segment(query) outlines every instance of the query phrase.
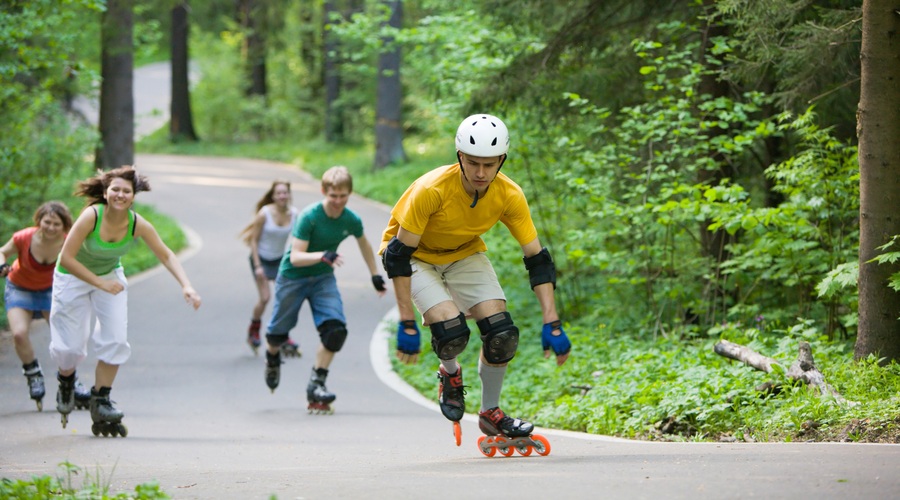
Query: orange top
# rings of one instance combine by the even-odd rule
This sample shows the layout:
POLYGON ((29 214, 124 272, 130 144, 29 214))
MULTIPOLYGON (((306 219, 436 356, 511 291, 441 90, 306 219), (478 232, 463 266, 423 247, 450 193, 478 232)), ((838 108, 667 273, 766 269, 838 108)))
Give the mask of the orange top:
POLYGON ((17 286, 26 290, 39 291, 51 288, 55 263, 41 264, 31 254, 31 244, 34 233, 40 229, 37 227, 30 227, 14 233, 13 242, 17 249, 17 258, 13 263, 7 279, 17 286))

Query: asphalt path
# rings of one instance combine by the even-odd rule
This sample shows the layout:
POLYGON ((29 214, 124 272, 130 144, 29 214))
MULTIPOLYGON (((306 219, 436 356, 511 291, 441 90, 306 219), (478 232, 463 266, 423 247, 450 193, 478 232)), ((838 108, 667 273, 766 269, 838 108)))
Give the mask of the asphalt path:
MULTIPOLYGON (((475 444, 480 433, 471 416, 463 420, 463 445, 455 447, 449 423, 440 415, 433 399, 417 394, 391 373, 386 341, 395 312, 391 298, 376 296, 355 243, 348 239, 339 250, 347 261, 336 273, 343 295, 350 334, 344 349, 335 358, 327 386, 338 395, 333 416, 307 414, 305 392, 317 336, 306 307, 292 336, 300 342, 304 357, 284 360, 281 387, 272 394, 263 381, 263 356, 255 356, 243 341, 255 293, 247 260, 249 252, 236 236, 252 215, 254 203, 276 177, 292 180, 295 205, 301 207, 321 199, 318 183, 294 167, 256 160, 138 155, 137 167, 149 177, 154 190, 137 198, 178 220, 191 237, 191 247, 179 256, 204 302, 197 312, 182 302, 177 282, 160 268, 129 280, 129 335, 134 355, 120 370, 112 397, 126 414, 127 438, 93 437, 88 412, 76 411, 63 430, 54 403, 56 388, 47 348, 49 333, 45 321, 36 321, 32 339, 49 381, 43 413, 31 402, 8 333, 0 339, 0 477, 16 479, 45 474, 60 475, 59 463, 68 462, 84 469, 72 483, 98 482, 118 493, 152 480, 175 498, 398 498, 467 498, 490 496, 514 498, 897 498, 900 494, 900 446, 855 444, 649 443, 541 429, 553 447, 549 456, 482 457, 475 444)), ((369 241, 377 242, 388 217, 388 207, 354 196, 348 205, 362 216, 369 241)), ((90 385, 95 360, 92 356, 80 366, 79 376, 90 385)), ((546 361, 517 359, 514 363, 546 361)))

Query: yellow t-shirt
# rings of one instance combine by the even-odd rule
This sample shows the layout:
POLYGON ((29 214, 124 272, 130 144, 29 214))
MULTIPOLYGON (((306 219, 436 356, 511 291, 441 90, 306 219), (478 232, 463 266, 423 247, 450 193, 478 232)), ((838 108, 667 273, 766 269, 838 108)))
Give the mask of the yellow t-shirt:
POLYGON ((470 207, 474 199, 464 191, 459 163, 434 169, 415 180, 394 206, 388 226, 384 231, 379 253, 383 252, 389 241, 395 236, 401 226, 407 231, 422 236, 413 257, 431 264, 442 265, 457 261, 488 249, 480 237, 499 221, 503 223, 521 246, 537 238, 537 232, 530 214, 526 198, 520 186, 502 173, 498 173, 484 196, 479 198, 475 207, 470 207))

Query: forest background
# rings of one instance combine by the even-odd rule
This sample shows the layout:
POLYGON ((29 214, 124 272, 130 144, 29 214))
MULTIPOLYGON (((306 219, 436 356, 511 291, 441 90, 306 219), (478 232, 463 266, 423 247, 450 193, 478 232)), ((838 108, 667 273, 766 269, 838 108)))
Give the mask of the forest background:
MULTIPOLYGON (((102 26, 130 25, 130 64, 177 59, 178 20, 189 19, 190 64, 200 76, 170 126, 137 143, 136 151, 239 156, 285 161, 316 175, 337 163, 352 168, 357 193, 391 205, 415 177, 434 167, 455 162, 452 135, 461 118, 479 111, 500 116, 512 131, 509 161, 502 170, 526 190, 541 239, 557 261, 559 310, 574 347, 572 358, 563 368, 541 358, 540 315, 516 244, 502 225, 486 236, 490 255, 508 295, 510 312, 523 333, 519 353, 507 376, 503 405, 538 425, 643 439, 698 440, 837 440, 898 442, 900 419, 899 310, 892 311, 887 356, 859 349, 860 166, 857 151, 857 106, 860 102, 862 8, 854 1, 785 1, 463 0, 452 2, 250 0, 194 2, 163 0, 6 1, 0 27, 0 114, 5 128, 0 140, 0 238, 28 225, 34 208, 44 199, 65 199, 75 212, 81 207, 70 195, 74 180, 89 175, 113 140, 80 120, 71 103, 79 95, 100 99, 107 45, 102 26), (788 368, 806 343, 834 392, 814 390, 789 375, 788 368), (726 358, 713 349, 722 339, 742 345, 777 361, 764 372, 726 358)), ((433 397, 435 358, 427 352, 419 366, 394 366, 411 385, 433 397)), ((896 274, 897 254, 889 237, 876 261, 896 274)), ((478 377, 469 377, 469 408, 479 405, 478 377)), ((467 373, 476 373, 477 349, 461 360, 467 373)), ((126 264, 133 271, 153 262, 126 264)))

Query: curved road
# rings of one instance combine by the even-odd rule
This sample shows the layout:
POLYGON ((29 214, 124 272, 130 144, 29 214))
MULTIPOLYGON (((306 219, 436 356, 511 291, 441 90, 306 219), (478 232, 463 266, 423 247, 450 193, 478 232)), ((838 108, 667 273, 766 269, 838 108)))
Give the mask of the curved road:
MULTIPOLYGON (((184 305, 175 280, 159 268, 131 280, 129 318, 133 357, 121 370, 112 393, 130 430, 127 439, 93 437, 87 411, 73 413, 67 429, 61 429, 54 402, 56 387, 47 348, 49 334, 45 322, 36 322, 32 338, 49 381, 44 413, 34 411, 8 333, 0 343, 0 478, 20 478, 60 472, 56 465, 65 461, 84 468, 85 475, 109 485, 114 492, 132 490, 138 484, 155 479, 174 498, 384 498, 484 497, 535 498, 895 498, 900 496, 900 446, 839 444, 646 443, 546 430, 553 452, 546 457, 485 458, 474 446, 479 432, 471 417, 463 421, 463 446, 454 446, 450 425, 438 412, 434 403, 408 389, 390 373, 384 327, 394 310, 391 297, 377 298, 354 241, 346 241, 340 250, 348 258, 336 274, 344 297, 350 337, 334 361, 327 385, 338 394, 334 416, 310 415, 306 412, 305 390, 317 337, 306 307, 292 336, 300 342, 305 357, 285 360, 280 389, 271 394, 263 381, 263 356, 255 357, 243 341, 255 293, 247 263, 247 250, 236 237, 250 218, 256 201, 276 177, 293 181, 295 205, 302 207, 321 198, 318 183, 293 167, 253 160, 140 155, 136 165, 150 177, 153 192, 139 194, 139 199, 178 219, 192 235, 193 247, 179 256, 205 303, 198 312, 184 305)), ((362 215, 369 240, 376 243, 388 216, 388 207, 354 196, 349 206, 362 215)), ((80 367, 82 380, 92 383, 93 356, 80 367)), ((79 486, 86 478, 78 475, 72 481, 79 486)))

